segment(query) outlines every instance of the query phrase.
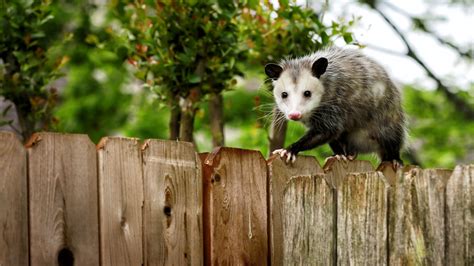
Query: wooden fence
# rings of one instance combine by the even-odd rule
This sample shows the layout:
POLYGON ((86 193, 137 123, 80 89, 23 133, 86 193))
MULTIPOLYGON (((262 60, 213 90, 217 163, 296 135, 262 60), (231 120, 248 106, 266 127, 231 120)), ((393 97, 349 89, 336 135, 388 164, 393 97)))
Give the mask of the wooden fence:
POLYGON ((385 265, 474 265, 474 165, 458 166, 453 170, 427 169, 408 167, 395 173, 390 166, 381 165, 377 171, 366 161, 343 162, 331 161, 323 167, 312 157, 299 157, 294 165, 287 165, 278 158, 264 159, 260 152, 230 148, 219 148, 208 154, 197 154, 192 144, 182 142, 159 140, 140 141, 136 139, 112 137, 103 138, 96 147, 86 135, 43 133, 35 134, 24 147, 11 133, 0 132, 0 265, 244 265, 385 265))

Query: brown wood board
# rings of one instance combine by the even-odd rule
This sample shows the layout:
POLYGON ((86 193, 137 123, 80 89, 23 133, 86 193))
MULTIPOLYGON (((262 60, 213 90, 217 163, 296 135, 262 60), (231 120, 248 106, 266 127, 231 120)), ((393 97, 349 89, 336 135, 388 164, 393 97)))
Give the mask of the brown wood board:
POLYGON ((204 227, 206 243, 205 247, 206 265, 224 265, 231 264, 268 265, 267 208, 267 176, 266 163, 260 152, 230 148, 219 148, 208 156, 204 164, 204 193, 208 195, 204 204, 207 210, 204 227))
POLYGON ((37 133, 32 136, 27 145, 28 149, 29 171, 30 253, 32 265, 46 265, 69 264, 73 261, 75 265, 99 265, 99 234, 98 211, 97 170, 97 158, 95 146, 86 135, 47 133, 37 133))
POLYGON ((101 140, 98 146, 98 160, 100 228, 101 252, 101 265, 141 265, 143 261, 142 236, 142 225, 143 187, 142 164, 140 145, 137 139, 131 139, 115 137, 106 137, 101 140))
POLYGON ((145 265, 203 265, 202 200, 202 170, 199 158, 192 143, 160 140, 146 140, 142 148, 143 156, 144 190, 144 233, 145 265))
POLYGON ((270 242, 269 244, 271 256, 271 261, 272 265, 283 265, 283 248, 284 244, 283 233, 283 215, 282 217, 283 197, 284 191, 287 186, 287 184, 293 176, 309 175, 313 175, 324 172, 323 171, 315 157, 307 156, 298 156, 295 163, 287 163, 278 156, 273 155, 268 161, 269 181, 269 221, 270 233, 269 238, 270 242))
POLYGON ((0 237, 0 265, 28 265, 28 214, 27 181, 27 161, 26 152, 23 146, 13 133, 9 132, 0 132, 0 237))

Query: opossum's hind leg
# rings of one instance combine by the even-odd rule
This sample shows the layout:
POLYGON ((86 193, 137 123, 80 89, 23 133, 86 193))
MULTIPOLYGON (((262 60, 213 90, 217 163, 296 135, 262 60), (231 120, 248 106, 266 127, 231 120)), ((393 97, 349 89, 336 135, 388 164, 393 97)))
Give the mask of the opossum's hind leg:
POLYGON ((380 132, 385 134, 381 134, 379 139, 380 151, 380 157, 383 162, 391 162, 394 168, 395 169, 403 166, 403 162, 400 157, 400 151, 402 147, 403 139, 404 137, 402 129, 394 129, 393 128, 380 132))
POLYGON ((339 138, 328 143, 333 151, 334 155, 327 158, 326 159, 324 165, 325 165, 324 170, 324 171, 328 171, 336 161, 341 161, 341 160, 346 163, 349 161, 353 161, 357 157, 357 153, 355 152, 351 153, 347 152, 350 150, 348 145, 347 138, 339 138))
POLYGON ((329 143, 330 146, 333 152, 334 153, 332 157, 336 157, 334 158, 339 159, 341 158, 345 161, 349 160, 350 161, 355 160, 358 154, 357 153, 349 144, 347 138, 347 134, 342 134, 339 138, 330 142, 329 143))

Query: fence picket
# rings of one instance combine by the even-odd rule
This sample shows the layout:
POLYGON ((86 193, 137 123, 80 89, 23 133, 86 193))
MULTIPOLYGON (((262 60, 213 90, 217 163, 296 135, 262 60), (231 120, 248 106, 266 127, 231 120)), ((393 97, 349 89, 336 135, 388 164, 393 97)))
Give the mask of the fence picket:
POLYGON ((276 261, 271 265, 334 265, 335 259, 335 217, 336 205, 334 191, 326 181, 323 174, 318 174, 314 176, 297 176, 292 178, 287 182, 282 202, 281 201, 283 223, 282 227, 283 235, 281 239, 283 247, 283 253, 281 258, 284 262, 276 261))
POLYGON ((0 132, 0 237, 0 265, 28 265, 28 220, 27 177, 26 173, 27 169, 27 165, 26 152, 23 146, 13 133, 5 132, 0 132))
POLYGON ((269 180, 269 211, 270 243, 271 261, 272 265, 283 265, 283 248, 284 244, 283 231, 283 218, 282 213, 284 190, 291 178, 291 177, 301 175, 314 175, 323 172, 316 158, 309 156, 298 156, 298 157, 294 164, 286 163, 278 156, 274 156, 268 160, 269 180))
POLYGON ((325 174, 326 172, 326 177, 328 181, 333 187, 338 188, 345 179, 348 174, 353 173, 357 173, 374 171, 372 164, 368 161, 361 160, 347 161, 337 160, 333 158, 329 158, 323 167, 325 174))
POLYGON ((446 191, 446 232, 447 236, 446 251, 446 265, 474 265, 474 177, 474 165, 457 166, 454 170, 447 184, 446 191))
POLYGON ((388 194, 389 186, 381 172, 367 172, 350 174, 341 180, 339 187, 337 189, 337 265, 387 265, 387 226, 388 194))
POLYGON ((37 133, 30 138, 28 145, 29 179, 30 245, 31 265, 71 265, 72 261, 76 265, 99 265, 99 236, 98 213, 97 172, 97 162, 95 146, 86 135, 46 133, 37 133))
POLYGON ((267 210, 267 176, 266 163, 260 152, 230 148, 219 148, 209 155, 204 163, 204 192, 207 196, 204 205, 205 212, 204 227, 206 246, 205 254, 206 260, 206 265, 227 265, 231 264, 244 265, 268 265, 267 210))
POLYGON ((389 228, 389 264, 394 265, 419 264, 428 265, 444 265, 445 248, 444 241, 445 237, 444 228, 445 193, 444 192, 446 183, 452 171, 444 170, 431 169, 423 170, 418 167, 404 174, 404 178, 399 178, 393 189, 390 201, 389 228))
POLYGON ((141 265, 143 261, 142 238, 142 221, 143 185, 141 153, 139 144, 137 139, 132 139, 112 137, 106 137, 101 140, 98 146, 98 164, 100 216, 101 265, 141 265))
POLYGON ((203 265, 202 197, 202 173, 200 161, 192 143, 160 140, 147 140, 143 146, 144 200, 144 257, 145 265, 203 265))

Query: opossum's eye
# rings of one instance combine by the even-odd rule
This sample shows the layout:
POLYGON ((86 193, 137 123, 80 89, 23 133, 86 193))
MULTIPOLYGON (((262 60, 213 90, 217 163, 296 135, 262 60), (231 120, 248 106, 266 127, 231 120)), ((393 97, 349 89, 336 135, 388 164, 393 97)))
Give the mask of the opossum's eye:
POLYGON ((288 97, 288 93, 286 92, 282 92, 281 96, 283 99, 288 97))
POLYGON ((309 91, 304 91, 303 95, 305 95, 303 96, 307 98, 311 97, 311 92, 309 91))

